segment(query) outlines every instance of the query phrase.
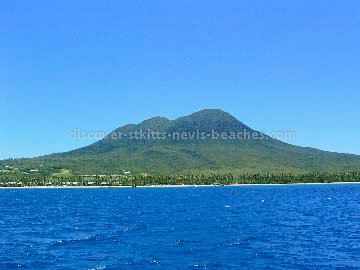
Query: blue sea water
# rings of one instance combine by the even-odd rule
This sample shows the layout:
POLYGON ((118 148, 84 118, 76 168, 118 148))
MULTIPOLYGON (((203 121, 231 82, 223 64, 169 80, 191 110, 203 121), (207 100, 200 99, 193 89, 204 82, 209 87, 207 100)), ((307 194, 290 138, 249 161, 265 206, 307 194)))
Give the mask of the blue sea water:
POLYGON ((159 188, 55 189, 0 189, 0 269, 271 269, 360 269, 360 185, 301 185, 279 186, 159 188))

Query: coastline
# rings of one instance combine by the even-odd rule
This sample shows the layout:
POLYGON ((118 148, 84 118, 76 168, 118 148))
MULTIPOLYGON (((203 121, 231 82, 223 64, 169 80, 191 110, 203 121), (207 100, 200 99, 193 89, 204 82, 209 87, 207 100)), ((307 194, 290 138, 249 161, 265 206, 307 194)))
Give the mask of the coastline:
POLYGON ((302 185, 328 185, 351 184, 360 184, 360 182, 332 182, 330 183, 301 183, 279 184, 241 184, 219 185, 160 185, 138 186, 135 187, 131 186, 33 186, 11 187, 0 187, 0 189, 95 189, 102 188, 100 189, 117 188, 176 188, 207 187, 235 187, 258 186, 279 186, 302 185))

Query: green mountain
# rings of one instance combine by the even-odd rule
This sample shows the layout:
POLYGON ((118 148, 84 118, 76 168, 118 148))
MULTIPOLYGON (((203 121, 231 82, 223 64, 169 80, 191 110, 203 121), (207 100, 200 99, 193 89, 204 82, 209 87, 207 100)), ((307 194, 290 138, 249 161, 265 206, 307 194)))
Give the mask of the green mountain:
POLYGON ((18 168, 22 170, 38 169, 50 173, 53 168, 63 169, 74 174, 115 174, 127 171, 138 173, 163 174, 175 174, 246 173, 296 173, 353 171, 360 170, 360 156, 327 152, 315 149, 295 146, 273 139, 262 133, 255 131, 224 111, 211 109, 212 110, 204 110, 173 120, 162 117, 155 117, 136 125, 126 125, 115 130, 105 138, 89 146, 68 152, 28 159, 21 159, 1 161, 0 165, 6 165, 18 168))

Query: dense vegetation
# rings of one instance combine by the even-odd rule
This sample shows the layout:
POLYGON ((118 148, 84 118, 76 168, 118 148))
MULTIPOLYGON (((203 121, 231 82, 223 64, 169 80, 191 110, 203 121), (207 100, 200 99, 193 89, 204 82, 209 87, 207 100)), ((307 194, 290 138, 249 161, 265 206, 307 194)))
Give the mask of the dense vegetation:
POLYGON ((253 177, 236 177, 236 180, 243 179, 247 181, 263 179, 263 175, 275 175, 271 181, 283 181, 280 175, 292 175, 288 179, 298 178, 297 175, 321 174, 325 172, 338 176, 345 172, 360 171, 360 157, 355 155, 332 153, 310 148, 299 147, 287 144, 269 137, 248 127, 229 114, 220 110, 204 110, 172 121, 162 117, 156 117, 145 121, 137 125, 128 125, 115 129, 115 133, 129 133, 141 130, 150 131, 160 131, 168 134, 177 133, 194 133, 201 132, 210 133, 214 131, 218 133, 245 132, 263 135, 262 139, 229 140, 220 138, 215 140, 207 138, 203 139, 177 140, 172 138, 158 139, 140 139, 132 140, 128 138, 115 139, 110 136, 86 147, 68 152, 28 159, 14 159, 0 161, 0 170, 5 177, 15 176, 24 177, 35 176, 44 179, 52 179, 52 177, 73 177, 74 179, 83 175, 122 175, 124 171, 130 171, 132 176, 139 175, 155 175, 158 181, 162 180, 161 176, 168 175, 177 180, 176 175, 193 175, 202 179, 208 178, 212 175, 249 175, 253 177), (261 175, 257 179, 255 175, 261 175))
POLYGON ((350 173, 326 173, 290 174, 245 174, 234 176, 232 174, 188 175, 135 175, 131 176, 119 175, 103 175, 85 176, 63 175, 42 176, 37 174, 33 175, 15 174, 4 174, 0 175, 0 186, 5 187, 38 186, 140 186, 163 185, 220 185, 243 184, 284 184, 307 183, 322 183, 345 182, 360 182, 360 172, 354 172, 350 173))

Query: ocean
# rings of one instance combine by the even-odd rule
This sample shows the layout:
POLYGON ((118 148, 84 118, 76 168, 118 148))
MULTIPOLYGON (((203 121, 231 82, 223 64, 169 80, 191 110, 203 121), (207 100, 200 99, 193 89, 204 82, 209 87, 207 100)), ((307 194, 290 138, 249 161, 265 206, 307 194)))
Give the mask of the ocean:
POLYGON ((360 185, 353 184, 250 186, 228 187, 130 188, 0 189, 0 269, 195 269, 360 269, 360 185))

